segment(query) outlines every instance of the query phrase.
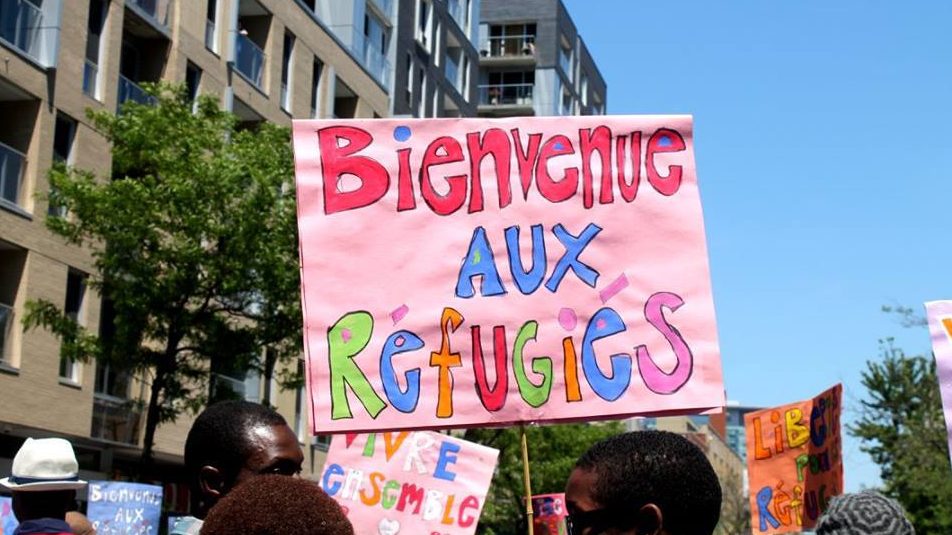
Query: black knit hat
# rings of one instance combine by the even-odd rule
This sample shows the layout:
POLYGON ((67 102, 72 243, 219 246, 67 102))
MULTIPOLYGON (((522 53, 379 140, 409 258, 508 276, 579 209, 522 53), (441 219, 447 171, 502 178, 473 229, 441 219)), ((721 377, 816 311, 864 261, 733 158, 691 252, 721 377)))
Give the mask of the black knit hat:
POLYGON ((833 499, 828 508, 819 520, 815 529, 817 535, 914 535, 915 531, 898 502, 872 491, 865 491, 860 493, 843 495, 833 499))

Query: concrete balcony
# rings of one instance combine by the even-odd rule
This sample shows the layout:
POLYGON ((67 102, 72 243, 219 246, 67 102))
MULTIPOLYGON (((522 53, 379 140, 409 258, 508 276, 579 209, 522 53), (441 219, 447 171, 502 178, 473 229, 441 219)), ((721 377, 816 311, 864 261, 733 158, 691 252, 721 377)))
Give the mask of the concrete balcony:
POLYGON ((8 203, 16 206, 20 206, 20 186, 26 165, 26 156, 18 151, 0 142, 0 202, 8 203))

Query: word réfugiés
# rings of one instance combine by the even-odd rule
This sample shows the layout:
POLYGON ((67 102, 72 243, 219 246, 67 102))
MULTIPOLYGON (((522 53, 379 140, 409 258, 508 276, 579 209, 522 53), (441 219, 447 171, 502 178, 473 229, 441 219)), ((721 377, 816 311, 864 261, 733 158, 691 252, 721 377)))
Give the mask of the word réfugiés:
POLYGON ((660 128, 649 134, 638 131, 617 134, 606 126, 579 129, 572 137, 556 134, 544 139, 541 133, 522 134, 518 127, 508 131, 498 128, 466 133, 463 140, 448 136, 437 137, 428 144, 417 167, 411 163, 411 148, 398 149, 393 156, 396 161, 379 161, 376 157, 387 152, 376 146, 371 148, 375 140, 370 132, 354 126, 335 125, 319 129, 317 133, 323 179, 324 213, 331 214, 370 206, 385 196, 390 189, 393 178, 388 170, 397 167, 397 212, 417 209, 418 195, 430 210, 439 215, 453 214, 466 205, 469 214, 485 210, 481 167, 487 156, 491 158, 500 210, 510 205, 513 199, 512 175, 518 174, 523 199, 527 200, 533 185, 541 197, 553 203, 564 202, 577 195, 581 183, 583 207, 590 208, 595 204, 596 179, 592 162, 594 155, 600 159, 600 176, 597 180, 599 204, 610 204, 615 201, 614 185, 626 203, 634 201, 638 191, 643 166, 647 181, 654 190, 665 196, 675 195, 681 185, 683 165, 667 165, 663 173, 656 167, 657 154, 685 151, 686 145, 683 137, 676 129, 660 128), (438 166, 468 162, 469 173, 446 176, 439 173, 438 166), (548 164, 556 165, 577 153, 581 166, 566 165, 560 177, 552 177, 548 164), (338 185, 343 176, 357 177, 360 183, 355 189, 343 190, 338 185), (448 191, 441 194, 433 184, 436 178, 445 180, 448 191))
MULTIPOLYGON (((369 415, 375 419, 388 405, 367 378, 355 359, 370 344, 374 329, 373 316, 364 310, 344 314, 327 332, 331 401, 331 419, 336 420, 353 418, 347 391, 348 386, 369 415)), ((617 401, 629 388, 633 373, 631 355, 622 353, 610 355, 611 369, 606 375, 598 366, 594 342, 627 331, 625 321, 613 308, 603 307, 594 313, 586 327, 579 352, 572 336, 563 337, 561 346, 566 403, 582 402, 579 374, 579 357, 584 378, 594 393, 605 401, 617 401)), ((675 312, 685 303, 679 295, 668 292, 658 292, 647 298, 644 307, 644 318, 667 340, 678 362, 670 371, 663 370, 655 363, 646 345, 636 346, 635 355, 639 373, 647 388, 657 394, 673 394, 689 381, 693 366, 692 351, 677 329, 665 317, 665 309, 675 312)), ((395 365, 395 357, 423 349, 426 344, 417 334, 407 330, 398 330, 386 338, 377 361, 385 398, 400 413, 415 413, 419 401, 422 369, 418 367, 405 371, 402 378, 407 388, 401 388, 395 365)), ((471 325, 469 335, 471 363, 478 397, 486 412, 500 411, 507 403, 510 359, 506 325, 492 326, 495 375, 495 386, 489 385, 482 344, 480 325, 471 325)), ((512 374, 523 402, 535 409, 549 402, 555 370, 551 356, 540 356, 529 359, 529 368, 542 382, 530 380, 524 359, 527 345, 538 336, 538 321, 528 320, 517 329, 511 352, 512 374)), ((453 308, 445 307, 441 316, 439 349, 430 353, 429 366, 436 369, 438 386, 436 418, 453 417, 453 393, 469 381, 454 380, 453 368, 463 367, 462 353, 454 350, 460 343, 451 336, 463 326, 465 317, 453 308)))

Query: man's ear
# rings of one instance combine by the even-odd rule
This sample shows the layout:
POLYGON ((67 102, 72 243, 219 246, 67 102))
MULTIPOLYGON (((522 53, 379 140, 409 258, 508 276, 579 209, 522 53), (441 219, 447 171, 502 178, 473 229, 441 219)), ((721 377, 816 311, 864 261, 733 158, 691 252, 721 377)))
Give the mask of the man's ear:
POLYGON ((659 507, 652 502, 643 506, 638 512, 636 530, 636 535, 661 535, 663 532, 663 514, 659 507))
POLYGON ((225 490, 225 482, 222 472, 217 468, 210 465, 206 465, 199 470, 198 485, 202 495, 214 497, 216 500, 221 497, 225 490))

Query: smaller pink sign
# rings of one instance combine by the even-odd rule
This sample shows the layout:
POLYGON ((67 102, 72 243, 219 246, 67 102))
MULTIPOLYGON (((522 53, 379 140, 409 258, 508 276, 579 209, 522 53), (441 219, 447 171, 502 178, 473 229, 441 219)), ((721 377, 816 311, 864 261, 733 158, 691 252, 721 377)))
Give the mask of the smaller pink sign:
POLYGON ((555 494, 535 495, 532 498, 534 535, 566 535, 567 531, 565 520, 567 513, 565 505, 565 497, 564 493, 555 494))
POLYGON ((321 487, 342 505, 357 534, 396 535, 471 535, 475 533, 498 457, 498 450, 432 431, 334 435, 320 481, 321 487))

